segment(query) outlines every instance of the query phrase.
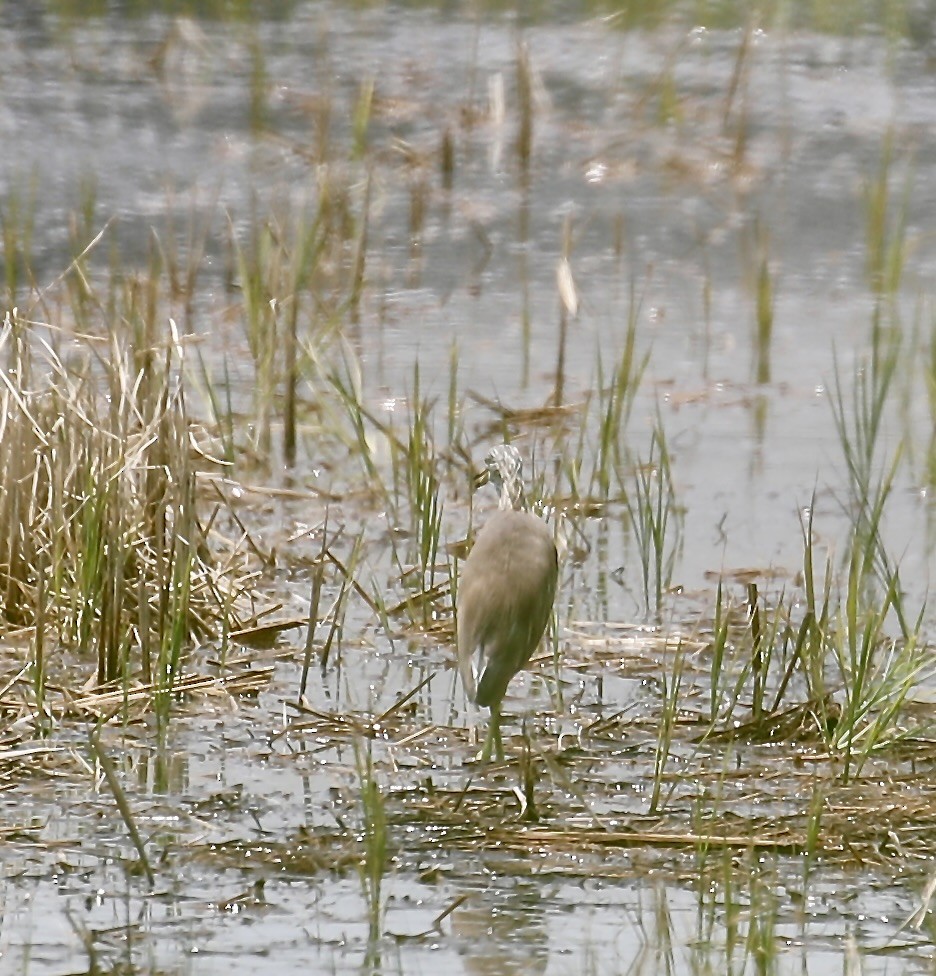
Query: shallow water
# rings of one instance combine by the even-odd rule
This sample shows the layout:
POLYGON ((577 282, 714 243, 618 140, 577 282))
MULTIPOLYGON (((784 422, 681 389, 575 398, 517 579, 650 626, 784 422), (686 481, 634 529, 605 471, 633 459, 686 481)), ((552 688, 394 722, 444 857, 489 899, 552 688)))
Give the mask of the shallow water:
MULTIPOLYGON (((371 196, 367 275, 358 324, 344 326, 370 408, 395 418, 406 412, 418 361, 423 394, 446 399, 452 343, 458 343, 458 387, 517 408, 543 405, 553 388, 559 315, 556 275, 566 219, 571 221, 570 265, 581 303, 565 356, 565 399, 578 404, 594 389, 598 356, 607 374, 636 305, 638 345, 651 354, 626 435, 635 456, 645 458, 657 415, 666 431, 684 534, 661 632, 692 640, 681 719, 665 780, 672 793, 659 818, 647 816, 665 679, 675 658, 646 623, 634 548, 620 507, 579 525, 587 552, 565 567, 558 622, 567 660, 516 679, 508 699, 511 756, 533 743, 540 825, 587 829, 689 831, 710 808, 738 814, 738 829, 759 836, 808 810, 814 791, 828 789, 836 812, 858 797, 834 794, 836 762, 738 746, 695 748, 695 723, 706 710, 706 629, 718 574, 751 570, 773 594, 793 587, 802 563, 801 513, 813 497, 818 559, 841 548, 849 527, 845 466, 830 404, 837 371, 846 394, 869 355, 874 300, 866 269, 866 203, 889 134, 893 141, 892 207, 907 194, 904 274, 882 320, 887 334, 901 332, 904 351, 878 464, 907 438, 884 525, 911 607, 924 603, 932 558, 928 456, 933 425, 922 366, 931 328, 928 290, 936 254, 929 226, 936 181, 936 79, 925 49, 872 27, 842 36, 797 25, 695 24, 681 9, 630 29, 586 11, 518 23, 512 14, 295 3, 283 18, 255 23, 129 16, 0 21, 2 84, 0 190, 6 212, 34 196, 33 266, 45 286, 72 260, 68 218, 95 186, 94 233, 115 217, 96 256, 100 275, 113 248, 128 265, 146 260, 153 228, 165 243, 194 215, 211 227, 190 320, 211 365, 230 367, 238 403, 249 404, 254 379, 222 232, 228 221, 246 235, 255 209, 296 208, 315 194, 307 158, 323 99, 344 145, 363 80, 377 79, 370 147, 371 196), (516 44, 522 35, 535 73, 534 153, 528 182, 517 165, 516 44), (767 376, 756 382, 756 279, 761 253, 769 259, 776 304, 767 376), (453 188, 443 191, 434 155, 447 129, 456 145, 453 188), (264 131, 250 126, 256 52, 262 52, 264 131), (414 195, 425 183, 425 222, 411 226, 414 195), (602 736, 582 730, 624 711, 602 736)), ((928 929, 900 928, 918 906, 931 864, 926 835, 901 822, 875 846, 861 833, 855 862, 757 846, 704 853, 684 846, 543 840, 523 815, 523 761, 487 773, 470 764, 472 715, 449 665, 452 648, 435 640, 388 639, 363 604, 352 603, 339 647, 323 678, 314 673, 306 699, 324 718, 294 712, 305 632, 288 635, 273 652, 243 653, 248 667, 275 660, 275 675, 257 699, 198 698, 181 705, 164 744, 146 722, 105 735, 157 873, 149 889, 107 786, 91 769, 83 727, 66 725, 51 740, 69 751, 0 795, 7 825, 35 829, 4 841, 2 970, 47 974, 94 968, 126 972, 382 971, 407 973, 752 972, 931 972, 928 929), (340 715, 378 716, 430 674, 434 679, 370 743, 389 828, 384 913, 372 928, 361 882, 363 738, 340 726, 340 715)), ((313 542, 293 537, 325 508, 311 497, 244 503, 244 516, 264 542, 286 554, 268 585, 289 614, 307 612, 313 542)), ((351 496, 336 506, 348 526, 369 522, 368 562, 379 587, 393 579, 388 515, 351 496)), ((322 462, 310 437, 295 473, 269 481, 343 491, 356 480, 355 459, 322 462)), ((905 798, 911 761, 872 767, 854 788, 905 798)), ((547 472, 563 431, 547 424, 523 442, 547 472)), ((491 411, 469 400, 464 423, 483 442, 491 411)), ((468 506, 449 498, 449 542, 464 535, 468 506)), ((214 674, 209 652, 195 666, 214 674)))

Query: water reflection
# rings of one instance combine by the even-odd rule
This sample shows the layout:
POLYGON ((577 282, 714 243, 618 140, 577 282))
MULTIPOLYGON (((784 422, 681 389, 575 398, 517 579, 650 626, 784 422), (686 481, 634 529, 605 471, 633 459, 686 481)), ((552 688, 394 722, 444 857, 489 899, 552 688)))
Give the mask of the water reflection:
POLYGON ((549 938, 546 915, 549 902, 542 899, 540 890, 529 885, 521 885, 511 889, 480 894, 460 906, 452 916, 453 931, 466 973, 477 976, 537 976, 546 971, 549 960, 549 938))

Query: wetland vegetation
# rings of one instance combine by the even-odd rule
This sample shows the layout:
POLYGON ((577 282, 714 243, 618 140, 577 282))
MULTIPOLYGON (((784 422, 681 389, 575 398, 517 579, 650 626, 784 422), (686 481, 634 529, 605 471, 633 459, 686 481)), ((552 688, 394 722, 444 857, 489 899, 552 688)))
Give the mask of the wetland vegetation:
POLYGON ((932 532, 936 412, 936 340, 932 302, 935 73, 923 5, 889 4, 883 18, 857 4, 599 4, 517 11, 514 7, 295 3, 260 14, 249 4, 151 5, 90 12, 50 2, 33 18, 1 20, 8 157, 0 171, 0 626, 4 859, 2 957, 10 972, 217 972, 236 964, 251 971, 713 973, 931 972, 934 873, 932 532), (504 762, 473 761, 484 726, 456 680, 453 612, 461 562, 494 500, 472 490, 488 447, 504 440, 524 453, 530 502, 565 538, 554 620, 532 663, 504 699, 504 762))

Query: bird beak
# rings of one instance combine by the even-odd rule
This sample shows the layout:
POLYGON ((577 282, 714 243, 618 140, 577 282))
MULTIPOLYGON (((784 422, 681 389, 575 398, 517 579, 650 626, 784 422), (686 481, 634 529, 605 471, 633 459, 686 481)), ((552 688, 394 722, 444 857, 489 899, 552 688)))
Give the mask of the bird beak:
POLYGON ((489 483, 490 479, 490 470, 486 468, 479 473, 474 475, 472 479, 472 490, 476 491, 480 488, 489 483))

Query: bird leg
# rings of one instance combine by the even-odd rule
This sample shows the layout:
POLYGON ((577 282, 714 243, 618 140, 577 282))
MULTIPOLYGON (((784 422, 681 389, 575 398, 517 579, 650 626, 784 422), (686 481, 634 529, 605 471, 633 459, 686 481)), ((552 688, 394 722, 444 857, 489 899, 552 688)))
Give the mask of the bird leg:
POLYGON ((495 761, 504 761, 504 753, 500 729, 500 704, 498 703, 490 706, 490 716, 488 732, 482 749, 477 758, 484 763, 490 761, 493 749, 495 761))

